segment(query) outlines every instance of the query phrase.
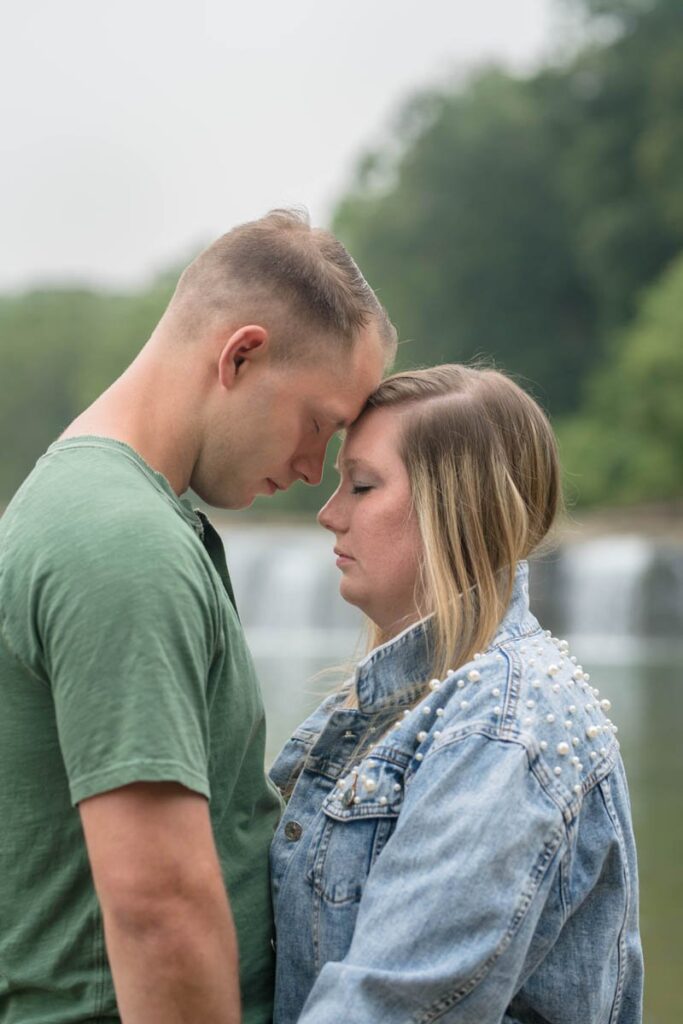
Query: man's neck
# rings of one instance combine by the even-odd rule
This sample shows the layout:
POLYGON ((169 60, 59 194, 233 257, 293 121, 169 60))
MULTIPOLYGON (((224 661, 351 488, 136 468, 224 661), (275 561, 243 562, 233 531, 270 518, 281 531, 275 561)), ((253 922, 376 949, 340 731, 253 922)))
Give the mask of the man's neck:
POLYGON ((171 389, 173 382, 160 380, 151 361, 138 358, 117 380, 68 426, 59 440, 86 435, 112 438, 129 445, 155 470, 166 477, 174 491, 180 495, 188 489, 193 469, 198 457, 199 440, 187 425, 197 421, 183 400, 187 395, 171 389))

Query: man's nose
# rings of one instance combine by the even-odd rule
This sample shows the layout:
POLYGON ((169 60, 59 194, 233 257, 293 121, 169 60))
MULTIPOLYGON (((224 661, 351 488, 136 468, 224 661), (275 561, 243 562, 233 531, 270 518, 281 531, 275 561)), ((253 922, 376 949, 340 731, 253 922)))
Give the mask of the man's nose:
POLYGON ((293 467, 299 478, 309 485, 317 485, 321 482, 323 469, 325 452, 324 451, 309 454, 305 456, 299 456, 293 463, 293 467))

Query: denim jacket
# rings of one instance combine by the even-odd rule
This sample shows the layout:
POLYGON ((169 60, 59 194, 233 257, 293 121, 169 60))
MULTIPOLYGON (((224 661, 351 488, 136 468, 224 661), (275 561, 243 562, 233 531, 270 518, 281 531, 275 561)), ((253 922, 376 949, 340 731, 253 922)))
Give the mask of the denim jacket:
POLYGON ((359 709, 344 708, 345 690, 331 696, 295 733, 272 767, 271 776, 289 802, 272 845, 272 882, 277 934, 277 980, 274 1024, 429 1024, 434 1021, 467 1024, 635 1024, 641 1020, 642 958, 638 928, 637 867, 626 781, 607 699, 601 696, 563 643, 541 630, 528 605, 527 564, 518 565, 512 602, 490 648, 444 680, 432 680, 428 694, 415 705, 429 672, 427 619, 367 655, 354 673, 359 709))

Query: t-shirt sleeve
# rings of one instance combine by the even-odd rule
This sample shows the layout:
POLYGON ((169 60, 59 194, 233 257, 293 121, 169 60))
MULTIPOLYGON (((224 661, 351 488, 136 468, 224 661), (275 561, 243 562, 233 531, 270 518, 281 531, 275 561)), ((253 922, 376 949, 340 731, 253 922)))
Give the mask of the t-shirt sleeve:
POLYGON ((216 640, 216 614, 210 575, 189 527, 187 537, 157 533, 124 524, 101 539, 65 538, 68 547, 50 568, 41 595, 39 618, 46 672, 52 689, 58 734, 73 804, 93 795, 138 781, 175 781, 209 798, 208 766, 209 746, 207 683, 216 640))

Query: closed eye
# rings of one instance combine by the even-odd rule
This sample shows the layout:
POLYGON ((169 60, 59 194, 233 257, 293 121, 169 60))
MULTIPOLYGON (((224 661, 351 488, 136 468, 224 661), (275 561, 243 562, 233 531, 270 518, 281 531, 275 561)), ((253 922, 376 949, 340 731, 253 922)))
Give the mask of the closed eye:
POLYGON ((361 485, 357 484, 352 486, 351 494, 361 494, 370 491, 373 487, 370 485, 361 485))

